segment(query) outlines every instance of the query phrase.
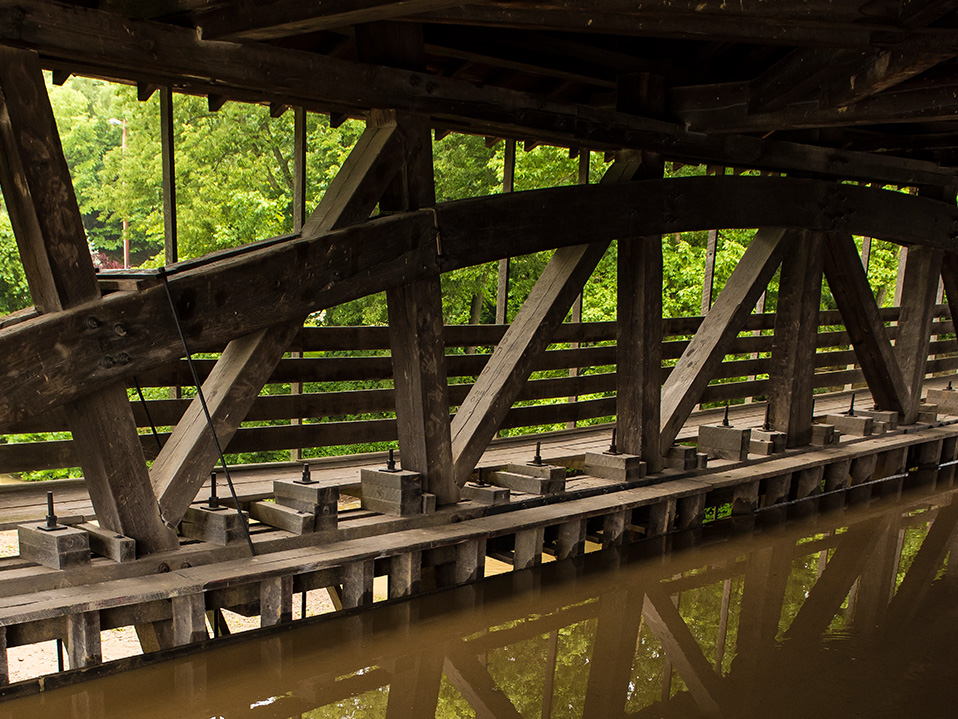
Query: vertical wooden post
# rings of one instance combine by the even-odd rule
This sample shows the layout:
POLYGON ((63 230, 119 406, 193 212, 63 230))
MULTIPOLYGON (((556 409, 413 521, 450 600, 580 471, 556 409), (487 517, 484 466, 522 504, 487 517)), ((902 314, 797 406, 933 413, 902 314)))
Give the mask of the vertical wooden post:
POLYGON ((457 545, 456 550, 455 575, 455 584, 462 584, 483 578, 484 573, 486 546, 485 538, 477 540, 470 540, 457 545))
POLYGON ((9 683, 9 669, 7 651, 6 627, 0 627, 0 687, 9 683))
MULTIPOLYGON (((459 486, 454 478, 451 440, 440 278, 436 276, 391 289, 386 292, 396 403, 397 424, 402 467, 423 474, 423 490, 435 494, 439 505, 454 503, 459 500, 459 486)), ((404 167, 380 201, 380 207, 384 212, 415 210, 435 204, 432 140, 428 116, 400 115, 397 120, 405 141, 404 167)), ((425 62, 422 28, 419 24, 376 22, 357 27, 357 41, 360 57, 364 61, 385 63, 412 70, 421 69, 425 62)))
MULTIPOLYGON (((577 184, 582 185, 588 184, 591 152, 585 149, 580 150, 577 181, 577 184)), ((573 303, 570 313, 570 322, 575 323, 582 323, 583 297, 583 292, 580 292, 573 303)), ((579 373, 579 367, 571 367, 569 370, 569 377, 577 377, 579 373)), ((569 429, 577 427, 577 422, 574 419, 566 424, 569 429)), ((570 343, 570 349, 578 349, 580 345, 577 341, 570 343)), ((570 396, 567 400, 571 403, 577 402, 578 396, 570 396)))
MULTIPOLYGON (((306 110, 297 106, 294 110, 294 147, 293 151, 294 173, 292 208, 293 233, 302 232, 306 217, 306 169, 307 151, 306 110)), ((290 382, 290 395, 302 395, 303 387, 302 382, 290 382)), ((302 449, 298 447, 290 450, 290 460, 295 461, 302 460, 302 449)), ((301 424, 301 418, 295 417, 290 420, 291 425, 301 424)), ((301 357, 302 353, 294 352, 291 357, 301 357)))
POLYGON ((175 646, 181 646, 208 639, 205 611, 205 595, 201 592, 196 594, 172 598, 172 605, 173 642, 175 646))
MULTIPOLYGON (((718 229, 708 230, 703 281, 703 291, 701 305, 701 312, 702 316, 706 315, 711 307, 714 287, 714 273, 717 250, 718 229)), ((705 174, 720 175, 724 176, 726 168, 717 166, 708 166, 705 174)))
POLYGON ((162 167, 165 264, 169 265, 178 262, 177 212, 175 170, 173 96, 172 87, 165 87, 160 90, 161 161, 162 167))
MULTIPOLYGON (((508 306, 510 258, 506 257, 499 261, 497 290, 496 324, 507 324, 508 320, 507 314, 508 306)), ((514 191, 514 183, 516 156, 516 140, 506 140, 505 149, 503 183, 503 193, 510 193, 514 191)))
POLYGON ((420 592, 422 555, 421 551, 408 551, 390 558, 389 564, 388 587, 388 597, 392 599, 406 597, 420 592))
POLYGON ((294 110, 294 147, 293 152, 294 176, 292 206, 293 232, 300 232, 304 225, 306 217, 306 210, 307 180, 306 176, 307 144, 307 118, 306 109, 297 106, 294 110))
POLYGON ((908 250, 908 258, 904 273, 904 284, 900 298, 900 311, 895 351, 906 385, 910 389, 909 401, 902 419, 902 424, 912 424, 917 418, 928 353, 932 323, 935 309, 935 301, 941 273, 943 253, 940 249, 926 246, 914 246, 908 250))
MULTIPOLYGON (((661 396, 662 283, 662 249, 660 235, 640 238, 621 238, 618 243, 617 268, 617 366, 616 423, 619 448, 625 452, 638 455, 646 462, 649 474, 660 471, 663 465, 660 436, 661 396)), ((660 114, 664 106, 664 80, 660 77, 645 72, 620 77, 618 83, 618 110, 629 112, 660 114)), ((627 180, 662 178, 665 164, 660 155, 644 152, 632 156, 633 167, 628 170, 627 180)))
POLYGON ((821 299, 824 235, 814 232, 803 232, 788 241, 784 249, 770 370, 770 421, 777 430, 786 433, 786 446, 791 447, 806 446, 811 440, 813 391, 818 317, 821 299))
POLYGON ((260 604, 261 626, 266 627, 292 621, 292 609, 293 579, 292 575, 288 575, 269 578, 260 582, 260 604))
POLYGON ((352 562, 343 569, 342 608, 348 609, 371 604, 373 600, 373 585, 375 569, 373 560, 352 562))
POLYGON ((100 633, 100 617, 98 611, 91 611, 87 613, 67 615, 66 620, 66 639, 69 668, 74 669, 100 664, 102 660, 100 633))
MULTIPOLYGON (((31 52, 3 46, 0 50, 0 180, 34 303, 39 312, 51 312, 74 307, 101 297, 81 217, 37 55, 31 52)), ((125 385, 115 384, 66 405, 76 451, 100 525, 135 539, 140 554, 178 547, 174 532, 161 521, 125 385)), ((85 321, 89 332, 114 332, 114 327, 100 328, 100 321, 93 314, 85 321)), ((105 357, 104 364, 116 361, 105 357)))
POLYGON ((544 536, 544 528, 538 528, 526 529, 518 531, 515 536, 515 545, 513 562, 514 570, 526 569, 541 564, 544 536))

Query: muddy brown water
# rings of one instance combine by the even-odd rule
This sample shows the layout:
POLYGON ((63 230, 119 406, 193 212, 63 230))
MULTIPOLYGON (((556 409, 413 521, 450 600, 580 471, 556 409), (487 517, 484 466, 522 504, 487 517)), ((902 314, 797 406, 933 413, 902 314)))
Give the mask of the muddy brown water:
POLYGON ((951 717, 958 704, 958 560, 956 536, 958 509, 958 491, 831 514, 749 534, 706 536, 692 549, 633 546, 624 551, 592 553, 572 562, 550 563, 536 570, 496 576, 475 584, 352 614, 302 622, 285 630, 251 634, 186 656, 0 703, 0 718, 177 718, 478 717, 540 719, 592 717, 951 717))

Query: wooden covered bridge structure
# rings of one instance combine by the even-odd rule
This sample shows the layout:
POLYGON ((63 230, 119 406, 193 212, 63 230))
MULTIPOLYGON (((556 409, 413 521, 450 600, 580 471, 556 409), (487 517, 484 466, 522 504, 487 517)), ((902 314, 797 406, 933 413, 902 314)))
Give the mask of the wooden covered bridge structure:
POLYGON ((19 527, 21 556, 0 561, 0 649, 54 638, 65 639, 73 668, 100 662, 100 630, 134 624, 146 649, 203 640, 224 609, 261 616, 264 626, 289 620, 294 595, 330 587, 344 608, 371 602, 375 576, 388 576, 388 597, 476 580, 489 556, 523 567, 631 538, 667 537, 729 512, 734 522, 898 493, 907 469, 930 469, 958 454, 958 401, 945 376, 958 368, 953 316, 958 297, 958 124, 958 17, 953 0, 700 2, 593 0, 398 1, 184 0, 0 1, 0 179, 34 305, 0 321, 0 430, 7 433, 71 431, 72 440, 0 446, 0 472, 79 465, 84 479, 0 492, 0 526, 19 527), (141 99, 161 96, 167 266, 160 272, 95 273, 42 70, 136 84, 141 99), (176 263, 173 93, 207 96, 212 110, 229 101, 262 103, 297 115, 294 234, 176 263), (558 145, 584 159, 601 152, 611 161, 600 183, 435 203, 431 139, 451 131, 506 142, 506 190, 518 143, 558 145), (701 317, 663 318, 662 236, 708 229, 712 263, 718 228, 758 230, 729 279, 714 298, 707 264, 701 317), (556 250, 515 319, 494 325, 443 326, 440 275, 479 263, 500 262, 500 310, 508 287, 510 257, 556 250), (293 449, 398 439, 398 468, 378 456, 312 460, 307 481, 298 462, 231 470, 227 511, 211 508, 204 488, 223 451, 293 449), (305 113, 365 119, 366 129, 316 208, 305 207, 305 113), (617 311, 614 323, 582 323, 577 297, 612 242, 617 242, 617 311), (878 307, 855 236, 902 245, 896 306, 878 307), (303 327, 308 314, 378 292, 387 293, 389 327, 303 327), (393 389, 259 396, 266 384, 392 379, 393 389), (190 385, 202 386, 196 397, 130 403, 130 387, 190 385), (570 423, 566 431, 495 441, 500 429, 570 423), (775 314, 754 311, 776 272, 780 287, 775 314), (708 167, 699 177, 664 178, 664 163, 708 167), (54 486, 61 519, 46 521, 42 491, 54 486), (750 401, 729 416, 697 407, 742 398, 750 401), (380 421, 307 421, 392 411, 380 421), (565 378, 529 379, 535 371, 569 369, 565 378), (614 425, 575 428, 576 422, 614 416, 614 425), (838 309, 820 311, 824 281, 838 309), (253 427, 242 423, 280 418, 286 426, 253 427), (446 354, 460 347, 488 347, 489 353, 446 354), (858 388, 857 409, 846 394, 816 392, 858 388), (138 432, 151 424, 172 429, 154 436, 138 432))

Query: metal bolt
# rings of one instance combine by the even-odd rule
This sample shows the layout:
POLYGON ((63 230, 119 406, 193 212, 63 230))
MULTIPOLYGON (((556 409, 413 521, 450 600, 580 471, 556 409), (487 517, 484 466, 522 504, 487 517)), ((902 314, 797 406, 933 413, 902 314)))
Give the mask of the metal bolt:
POLYGON ((384 471, 389 472, 399 472, 396 467, 396 463, 394 457, 394 451, 392 448, 388 450, 388 458, 386 463, 386 467, 384 471))
POLYGON ((294 482, 302 484, 311 484, 316 482, 311 479, 310 467, 308 462, 303 462, 302 473, 300 480, 294 480, 294 482))
POLYGON ((120 323, 116 323, 113 327, 114 334, 120 337, 127 336, 128 332, 124 325, 120 323))
POLYGON ((617 455, 621 453, 617 449, 616 437, 617 435, 617 429, 613 428, 611 442, 609 448, 604 454, 611 455, 617 455))
POLYGON ((543 466, 544 462, 542 461, 541 452, 541 442, 537 442, 536 447, 535 454, 533 460, 527 464, 530 466, 543 466))
POLYGON ((97 329, 100 325, 100 321, 96 317, 90 316, 85 321, 87 328, 92 329, 97 329))
POLYGON ((731 427, 729 419, 729 404, 730 403, 726 402, 725 407, 724 414, 721 426, 724 427, 731 427))
POLYGON ((855 416, 855 403, 856 393, 852 392, 851 396, 849 408, 846 412, 847 416, 851 417, 855 416))
POLYGON ((105 369, 111 369, 115 364, 113 357, 109 356, 105 356, 101 361, 101 367, 105 369))

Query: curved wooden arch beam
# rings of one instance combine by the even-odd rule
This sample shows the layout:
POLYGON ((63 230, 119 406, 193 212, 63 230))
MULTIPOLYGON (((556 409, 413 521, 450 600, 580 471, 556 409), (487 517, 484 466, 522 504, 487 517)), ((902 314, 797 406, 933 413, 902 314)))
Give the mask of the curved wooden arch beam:
MULTIPOLYGON (((441 204, 433 208, 376 219, 335 232, 291 239, 247 254, 215 261, 172 275, 169 282, 189 341, 197 348, 222 346, 231 340, 293 318, 443 272, 505 257, 591 242, 720 227, 780 227, 853 233, 906 244, 921 244, 954 251, 958 248, 958 207, 945 202, 883 190, 806 179, 739 177, 697 177, 607 185, 575 186, 441 204)), ((19 421, 115 382, 177 359, 182 349, 162 285, 134 293, 116 293, 74 309, 39 316, 0 332, 0 353, 7 359, 0 375, 0 427, 19 421), (113 330, 118 323, 125 329, 122 335, 113 330), (83 376, 82 387, 73 380, 83 376)))

